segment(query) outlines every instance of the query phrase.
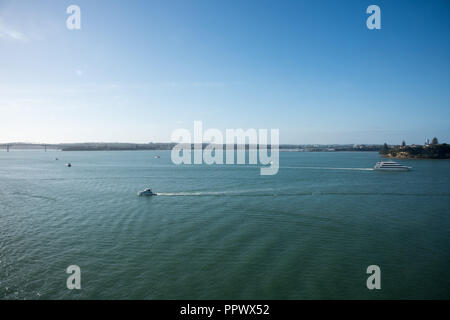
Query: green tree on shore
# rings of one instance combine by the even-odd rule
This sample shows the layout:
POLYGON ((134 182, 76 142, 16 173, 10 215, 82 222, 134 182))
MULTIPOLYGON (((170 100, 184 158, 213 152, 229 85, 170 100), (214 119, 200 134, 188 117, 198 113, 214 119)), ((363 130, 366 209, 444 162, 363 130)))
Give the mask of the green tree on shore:
POLYGON ((387 144, 388 143, 384 143, 384 144, 380 152, 382 154, 387 154, 389 150, 389 148, 387 144))
POLYGON ((437 137, 434 137, 432 140, 431 144, 433 145, 437 145, 438 144, 438 140, 437 137))

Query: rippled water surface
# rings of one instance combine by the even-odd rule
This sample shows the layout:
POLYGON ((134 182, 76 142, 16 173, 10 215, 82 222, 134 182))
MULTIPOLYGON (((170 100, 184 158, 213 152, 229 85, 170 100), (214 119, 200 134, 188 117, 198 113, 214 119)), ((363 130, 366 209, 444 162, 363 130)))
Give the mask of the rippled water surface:
POLYGON ((380 157, 375 153, 280 153, 280 172, 273 176, 261 176, 256 166, 172 165, 169 151, 76 152, 2 151, 0 155, 0 298, 7 299, 221 299, 388 298, 450 298, 450 161, 404 160, 400 162, 415 168, 409 172, 377 172, 370 169, 380 157), (380 265, 382 290, 370 292, 366 287, 366 267, 373 264, 380 265), (65 268, 74 264, 81 267, 81 290, 67 290, 65 268), (160 194, 155 197, 138 197, 136 192, 149 186, 160 194), (67 162, 74 164, 70 169, 63 165, 67 162))

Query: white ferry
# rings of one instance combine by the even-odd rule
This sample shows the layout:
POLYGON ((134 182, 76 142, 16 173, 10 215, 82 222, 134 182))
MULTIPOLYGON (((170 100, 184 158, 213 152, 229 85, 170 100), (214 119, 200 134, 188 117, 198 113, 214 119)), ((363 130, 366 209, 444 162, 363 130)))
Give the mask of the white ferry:
POLYGON ((411 169, 411 167, 408 167, 398 163, 391 161, 380 161, 382 162, 377 162, 375 166, 374 165, 374 170, 385 171, 407 171, 411 169))

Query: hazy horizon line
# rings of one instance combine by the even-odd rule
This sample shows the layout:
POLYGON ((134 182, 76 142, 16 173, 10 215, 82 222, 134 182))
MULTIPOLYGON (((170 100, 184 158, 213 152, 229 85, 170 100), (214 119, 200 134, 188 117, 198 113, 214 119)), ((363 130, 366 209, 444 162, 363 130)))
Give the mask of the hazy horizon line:
MULTIPOLYGON (((161 144, 175 144, 173 145, 182 144, 190 144, 192 145, 196 143, 163 142, 128 142, 100 141, 70 142, 59 142, 55 143, 49 142, 34 142, 18 141, 13 142, 0 142, 0 146, 13 145, 57 145, 80 144, 127 144, 138 145, 161 144)), ((360 145, 377 146, 386 143, 389 145, 399 145, 402 143, 390 143, 386 142, 378 143, 326 143, 320 142, 322 143, 279 143, 280 146, 293 145, 325 145, 329 146, 333 145, 337 146, 360 145)), ((221 144, 207 142, 203 142, 202 144, 213 145, 219 145, 221 144)), ((421 145, 416 143, 406 145, 421 145)), ((234 145, 243 145, 241 144, 234 143, 234 145)), ((250 145, 249 143, 245 143, 245 145, 250 145)), ((225 143, 221 145, 227 145, 225 143)))

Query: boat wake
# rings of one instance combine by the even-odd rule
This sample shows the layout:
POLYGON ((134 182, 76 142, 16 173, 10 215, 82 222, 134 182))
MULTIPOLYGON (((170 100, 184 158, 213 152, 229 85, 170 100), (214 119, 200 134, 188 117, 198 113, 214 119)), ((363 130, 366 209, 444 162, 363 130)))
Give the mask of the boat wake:
POLYGON ((348 168, 330 167, 297 167, 290 166, 286 167, 282 167, 279 169, 285 169, 283 168, 290 169, 308 169, 325 170, 342 170, 361 171, 372 171, 375 169, 371 168, 348 168))
POLYGON ((450 197, 450 193, 440 193, 436 194, 424 193, 379 192, 324 192, 320 191, 300 192, 259 192, 253 191, 255 192, 232 191, 234 192, 220 191, 222 192, 185 192, 157 193, 158 196, 172 196, 176 197, 189 196, 216 196, 247 197, 267 197, 290 196, 402 196, 411 197, 409 196, 418 197, 450 197))
POLYGON ((56 201, 56 199, 54 198, 34 194, 18 192, 13 192, 12 194, 14 195, 26 197, 38 199, 48 200, 52 201, 56 201))
POLYGON ((225 191, 204 191, 182 192, 157 192, 157 196, 254 196, 261 195, 263 192, 267 195, 273 195, 273 189, 269 189, 264 189, 241 190, 225 191))

